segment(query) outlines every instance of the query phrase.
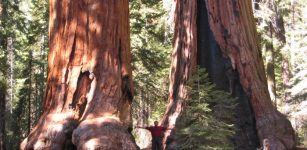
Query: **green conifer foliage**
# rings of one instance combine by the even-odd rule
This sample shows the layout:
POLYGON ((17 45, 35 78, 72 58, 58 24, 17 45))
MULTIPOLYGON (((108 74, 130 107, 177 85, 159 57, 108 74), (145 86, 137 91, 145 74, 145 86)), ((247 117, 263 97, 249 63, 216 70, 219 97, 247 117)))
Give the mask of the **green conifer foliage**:
MULTIPOLYGON (((255 4, 261 9, 255 9, 254 14, 258 22, 257 26, 259 34, 261 35, 262 44, 263 48, 268 43, 273 45, 275 56, 275 62, 274 62, 276 82, 276 95, 281 103, 277 108, 287 115, 298 135, 298 145, 302 144, 306 146, 306 123, 305 114, 307 106, 306 100, 307 96, 307 59, 305 58, 307 53, 307 11, 306 0, 255 0, 255 4), (271 21, 274 33, 272 37, 269 37, 269 33, 266 29, 271 21)), ((264 58, 268 56, 263 53, 264 58)))
POLYGON ((167 12, 164 10, 162 1, 158 0, 145 1, 143 0, 132 0, 130 3, 130 15, 131 37, 131 46, 133 58, 132 59, 134 84, 136 93, 134 107, 135 111, 141 109, 140 101, 146 102, 152 111, 148 112, 150 115, 158 111, 155 119, 157 119, 162 113, 167 97, 168 76, 170 63, 171 41, 171 35, 170 28, 167 23, 167 12))
MULTIPOLYGON (((168 78, 170 62, 171 40, 172 35, 167 21, 168 15, 167 11, 163 8, 163 4, 161 0, 132 0, 129 2, 130 8, 130 21, 132 61, 133 73, 133 78, 135 93, 134 100, 132 106, 134 123, 139 126, 145 126, 152 125, 153 120, 159 120, 165 110, 165 107, 168 95, 168 78)), ((134 130, 135 132, 136 141, 141 148, 145 148, 150 141, 150 135, 144 130, 134 130)))
POLYGON ((36 122, 42 110, 41 108, 47 71, 47 61, 48 45, 48 0, 22 0, 18 1, 2 0, 2 7, 0 23, 0 66, 2 74, 6 79, 11 72, 8 71, 10 66, 8 58, 7 41, 8 37, 12 39, 12 52, 14 56, 13 69, 13 91, 15 91, 13 94, 12 112, 6 112, 6 144, 7 149, 18 149, 18 144, 22 138, 24 138, 28 133, 30 129, 36 122))
POLYGON ((210 82, 207 74, 204 69, 199 69, 195 75, 189 80, 188 87, 190 94, 189 98, 186 104, 186 108, 178 121, 178 127, 176 127, 177 132, 176 134, 179 142, 178 149, 184 149, 188 150, 193 149, 202 150, 219 149, 223 150, 234 149, 234 145, 231 141, 231 137, 235 134, 235 130, 233 125, 235 120, 234 114, 235 104, 236 99, 232 98, 230 94, 220 90, 216 89, 215 85, 210 82))

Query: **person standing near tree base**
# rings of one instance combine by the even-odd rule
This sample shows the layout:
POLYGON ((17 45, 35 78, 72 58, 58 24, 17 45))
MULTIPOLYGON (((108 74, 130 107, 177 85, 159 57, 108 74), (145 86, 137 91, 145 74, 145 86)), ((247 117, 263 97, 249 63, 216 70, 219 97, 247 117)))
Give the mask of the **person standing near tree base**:
POLYGON ((147 127, 143 127, 137 126, 137 128, 141 128, 146 129, 150 131, 152 136, 152 150, 162 150, 162 137, 165 130, 167 130, 167 128, 162 126, 160 126, 158 125, 158 121, 154 121, 154 126, 147 127))
POLYGON ((263 144, 264 145, 260 148, 256 150, 271 150, 270 145, 269 139, 265 138, 263 141, 262 145, 263 144))

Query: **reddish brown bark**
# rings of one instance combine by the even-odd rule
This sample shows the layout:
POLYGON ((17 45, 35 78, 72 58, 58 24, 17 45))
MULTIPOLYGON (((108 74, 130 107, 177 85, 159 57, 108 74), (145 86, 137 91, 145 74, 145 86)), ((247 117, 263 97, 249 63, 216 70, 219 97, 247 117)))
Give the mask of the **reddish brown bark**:
POLYGON ((44 111, 38 123, 27 138, 21 143, 21 149, 54 149, 58 150, 63 149, 73 143, 77 149, 137 149, 137 148, 128 130, 131 125, 130 105, 133 97, 132 88, 130 57, 130 50, 128 6, 128 0, 118 0, 114 1, 104 0, 99 1, 91 0, 81 0, 77 1, 69 0, 62 1, 58 0, 50 0, 49 45, 50 49, 48 57, 48 75, 43 107, 44 111))
MULTIPOLYGON (((175 3, 174 20, 175 24, 173 48, 170 81, 169 94, 169 103, 166 110, 161 123, 169 128, 173 128, 180 113, 181 113, 184 101, 186 100, 188 95, 186 85, 186 83, 194 69, 196 68, 197 40, 196 27, 196 22, 197 0, 176 0, 175 3)), ((167 146, 171 146, 173 141, 171 135, 172 130, 167 130, 164 136, 164 147, 167 141, 167 146)))
POLYGON ((264 67, 260 52, 259 43, 255 27, 255 25, 252 13, 251 1, 241 0, 233 1, 209 0, 207 2, 210 25, 216 39, 223 51, 225 55, 229 56, 232 62, 234 69, 237 69, 240 75, 240 81, 251 102, 255 115, 257 129, 258 135, 261 141, 265 138, 269 138, 272 144, 272 150, 294 149, 295 145, 295 137, 294 132, 290 123, 284 116, 275 109, 271 102, 267 87, 264 67))

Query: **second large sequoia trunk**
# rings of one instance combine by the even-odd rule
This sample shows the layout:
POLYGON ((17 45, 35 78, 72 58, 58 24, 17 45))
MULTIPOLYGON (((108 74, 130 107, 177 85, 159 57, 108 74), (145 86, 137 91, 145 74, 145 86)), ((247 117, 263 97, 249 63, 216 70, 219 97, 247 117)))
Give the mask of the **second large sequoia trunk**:
POLYGON ((80 0, 76 1, 70 0, 50 0, 49 46, 50 50, 48 58, 48 73, 47 86, 44 99, 44 111, 38 123, 21 145, 21 149, 48 149, 59 150, 74 147, 78 149, 108 149, 112 150, 123 149, 137 149, 136 145, 133 140, 128 130, 131 126, 131 121, 130 106, 133 95, 130 60, 130 52, 128 0, 118 0, 114 1, 104 0, 97 1, 93 0, 80 0))
MULTIPOLYGON (((249 146, 242 144, 247 148, 258 146, 258 141, 255 134, 254 126, 260 142, 267 137, 270 141, 272 150, 279 150, 294 149, 295 145, 295 135, 292 127, 289 121, 281 113, 276 110, 271 101, 269 95, 263 62, 261 56, 258 38, 257 36, 255 22, 253 18, 251 1, 243 0, 229 1, 219 0, 199 0, 198 2, 206 2, 207 12, 199 11, 200 18, 203 13, 207 13, 211 31, 214 35, 208 35, 215 40, 223 53, 223 56, 229 58, 229 63, 226 58, 221 59, 224 63, 229 64, 227 69, 234 74, 238 73, 237 77, 240 82, 240 86, 235 88, 242 88, 245 93, 239 95, 242 100, 239 105, 243 109, 238 113, 245 116, 247 112, 250 116, 244 117, 250 125, 247 133, 238 133, 242 135, 241 141, 256 140, 248 144, 249 146), (252 115, 254 116, 256 123, 255 127, 252 115), (244 136, 253 136, 243 140, 244 136)), ((177 118, 180 114, 182 110, 182 104, 188 96, 186 89, 186 82, 193 71, 193 69, 196 65, 196 53, 198 56, 198 62, 201 67, 204 63, 209 72, 215 72, 209 69, 218 69, 210 66, 206 66, 206 63, 217 57, 218 53, 209 53, 211 55, 199 56, 205 54, 200 51, 202 49, 201 45, 197 48, 199 52, 196 52, 196 6, 198 5, 196 0, 183 1, 174 1, 176 6, 175 17, 175 27, 174 46, 172 59, 170 92, 168 108, 163 118, 162 123, 170 128, 175 126, 177 118)), ((171 149, 176 144, 168 130, 164 140, 167 148, 171 149)), ((230 80, 229 91, 238 97, 233 85, 230 80)), ((198 23, 198 33, 202 34, 201 32, 203 28, 209 28, 208 26, 201 27, 201 22, 198 23)), ((199 44, 202 44, 202 40, 208 40, 204 42, 210 43, 210 38, 206 39, 198 39, 199 44)), ((216 49, 210 45, 204 49, 216 49)), ((224 70, 224 75, 229 76, 228 72, 224 70)))
POLYGON ((267 86, 263 62, 261 56, 258 38, 256 31, 255 22, 253 18, 251 1, 243 0, 232 1, 212 0, 207 0, 207 4, 210 26, 215 38, 216 39, 224 54, 228 56, 231 60, 233 69, 237 70, 240 76, 240 82, 250 101, 255 114, 257 134, 260 140, 267 138, 271 141, 272 147, 273 150, 277 150, 294 149, 295 145, 295 135, 292 126, 285 116, 278 112, 271 102, 267 86))
POLYGON ((198 64, 201 68, 205 68, 208 72, 211 82, 214 83, 219 90, 223 90, 231 93, 233 97, 237 97, 235 113, 236 122, 235 120, 235 134, 233 138, 234 145, 236 150, 256 150, 259 146, 259 142, 256 131, 254 114, 250 104, 249 99, 243 89, 239 81, 239 76, 236 70, 233 70, 229 58, 225 57, 222 52, 215 39, 211 30, 210 30, 208 17, 206 3, 204 0, 198 0, 198 15, 197 20, 198 34, 197 38, 198 52, 197 58, 198 64))

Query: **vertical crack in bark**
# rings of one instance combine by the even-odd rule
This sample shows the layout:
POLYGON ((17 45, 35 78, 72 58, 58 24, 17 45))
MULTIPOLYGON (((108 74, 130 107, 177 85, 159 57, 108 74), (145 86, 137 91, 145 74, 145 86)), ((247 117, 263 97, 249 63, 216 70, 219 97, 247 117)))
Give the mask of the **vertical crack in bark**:
POLYGON ((89 106, 91 103, 91 102, 93 99, 97 84, 97 80, 94 74, 94 73, 89 71, 89 78, 91 81, 89 84, 89 88, 87 94, 86 93, 86 98, 87 102, 83 111, 83 112, 82 116, 78 116, 80 117, 82 117, 78 119, 81 121, 83 121, 85 117, 86 117, 89 112, 89 106))
MULTIPOLYGON (((75 147, 72 142, 72 135, 73 131, 77 128, 79 124, 79 120, 81 117, 84 111, 87 104, 87 98, 86 96, 89 90, 90 90, 90 86, 92 81, 90 78, 90 73, 91 72, 87 71, 85 72, 81 72, 77 80, 77 86, 75 90, 74 91, 73 98, 70 100, 68 97, 66 100, 67 104, 68 102, 72 102, 68 104, 68 108, 63 108, 64 110, 68 110, 68 112, 72 113, 72 116, 67 118, 63 121, 63 131, 65 135, 66 136, 65 141, 64 149, 75 148, 75 147)), ((66 105, 63 106, 66 107, 66 105)), ((72 84, 74 83, 69 83, 72 84)))
POLYGON ((130 81, 129 75, 127 71, 127 69, 124 63, 127 63, 126 60, 124 52, 122 49, 121 43, 121 39, 119 39, 118 56, 118 60, 119 64, 118 66, 121 71, 121 93, 122 95, 119 101, 118 102, 117 106, 120 120, 122 121, 128 126, 129 130, 133 128, 132 127, 131 120, 132 120, 131 115, 131 109, 130 107, 133 99, 133 95, 131 89, 129 81, 130 81))
POLYGON ((87 98, 86 96, 90 89, 90 86, 92 81, 89 77, 90 75, 89 71, 87 71, 80 74, 78 79, 77 88, 74 94, 72 101, 69 105, 70 108, 68 109, 73 109, 75 113, 75 117, 74 118, 78 120, 79 119, 80 119, 84 111, 87 104, 87 98))
MULTIPOLYGON (((72 68, 71 64, 72 66, 71 61, 72 63, 75 55, 76 47, 76 34, 75 32, 73 39, 74 37, 73 42, 73 43, 71 51, 69 58, 68 64, 67 65, 65 75, 65 79, 66 83, 61 83, 64 84, 69 84, 70 80, 71 81, 72 68)), ((64 108, 65 110, 65 106, 66 106, 68 102, 66 102, 71 100, 67 100, 67 95, 70 93, 66 91, 70 89, 65 88, 67 89, 65 89, 64 97, 64 101, 65 101, 62 106, 62 112, 64 108)))

